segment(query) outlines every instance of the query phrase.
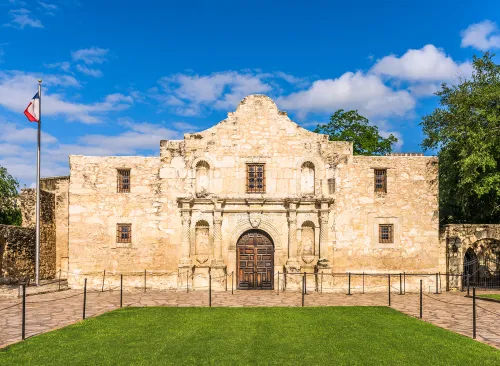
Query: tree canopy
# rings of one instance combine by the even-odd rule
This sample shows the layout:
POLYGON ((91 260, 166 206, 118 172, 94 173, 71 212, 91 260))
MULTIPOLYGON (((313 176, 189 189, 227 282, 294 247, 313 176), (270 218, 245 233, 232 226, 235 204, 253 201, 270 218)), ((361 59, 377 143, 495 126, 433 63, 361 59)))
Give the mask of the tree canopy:
POLYGON ((331 116, 328 124, 318 125, 315 132, 329 135, 329 141, 348 141, 353 142, 353 147, 354 155, 384 155, 391 152, 393 144, 397 142, 397 138, 391 134, 387 138, 383 138, 379 133, 378 126, 370 125, 368 119, 360 115, 357 110, 344 111, 343 109, 339 109, 331 116))
POLYGON ((22 218, 21 217, 21 213, 17 205, 17 201, 19 184, 17 180, 9 174, 5 167, 0 166, 0 224, 15 225, 21 225, 22 218))
POLYGON ((434 149, 438 151, 439 165, 440 218, 442 223, 464 222, 477 223, 500 223, 500 66, 493 62, 491 54, 485 53, 480 57, 473 57, 473 73, 470 79, 460 79, 456 85, 442 84, 441 89, 435 93, 440 99, 440 106, 431 113, 423 117, 421 124, 426 137, 421 144, 424 149, 434 149))

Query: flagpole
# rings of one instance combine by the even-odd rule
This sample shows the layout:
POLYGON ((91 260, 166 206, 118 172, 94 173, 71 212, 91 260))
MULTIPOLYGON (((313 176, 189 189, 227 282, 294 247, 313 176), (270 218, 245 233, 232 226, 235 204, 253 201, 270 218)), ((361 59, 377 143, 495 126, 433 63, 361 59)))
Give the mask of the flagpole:
POLYGON ((38 91, 39 103, 38 120, 37 143, 37 171, 36 194, 36 247, 35 270, 35 282, 38 287, 39 283, 40 259, 40 155, 41 133, 41 85, 42 81, 40 78, 38 81, 38 91))

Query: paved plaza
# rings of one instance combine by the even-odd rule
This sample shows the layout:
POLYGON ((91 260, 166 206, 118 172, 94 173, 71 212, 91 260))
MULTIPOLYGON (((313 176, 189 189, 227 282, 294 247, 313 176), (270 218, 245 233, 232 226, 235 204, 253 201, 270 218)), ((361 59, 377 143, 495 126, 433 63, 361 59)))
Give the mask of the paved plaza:
MULTIPOLYGON (((83 304, 83 294, 81 290, 68 290, 64 291, 30 296, 26 297, 26 335, 29 337, 74 323, 82 320, 83 304)), ((425 294, 423 298, 423 320, 472 338, 472 299, 464 297, 464 293, 425 294)), ((252 306, 302 306, 302 297, 300 292, 250 291, 235 291, 233 295, 230 291, 212 291, 212 306, 239 307, 252 306)), ((205 307, 209 305, 208 291, 199 291, 183 292, 171 290, 172 291, 123 292, 123 306, 188 306, 205 307)), ((388 293, 372 293, 347 295, 335 293, 324 293, 312 292, 304 296, 305 306, 388 306, 388 293)), ((500 348, 500 303, 477 300, 477 340, 500 348)), ((0 297, 0 346, 4 346, 21 340, 21 299, 0 297)), ((120 291, 87 292, 86 317, 92 317, 120 307, 120 291)), ((395 291, 391 296, 391 307, 411 316, 419 317, 419 294, 398 295, 395 291)))

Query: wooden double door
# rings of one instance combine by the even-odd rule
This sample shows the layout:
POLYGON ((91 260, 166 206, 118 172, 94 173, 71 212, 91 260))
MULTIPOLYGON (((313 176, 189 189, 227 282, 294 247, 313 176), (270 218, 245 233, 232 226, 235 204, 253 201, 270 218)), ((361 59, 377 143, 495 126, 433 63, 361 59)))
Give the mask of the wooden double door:
POLYGON ((243 234, 239 239, 237 245, 237 285, 238 289, 273 289, 274 255, 274 248, 273 243, 268 234, 260 230, 250 230, 243 234))

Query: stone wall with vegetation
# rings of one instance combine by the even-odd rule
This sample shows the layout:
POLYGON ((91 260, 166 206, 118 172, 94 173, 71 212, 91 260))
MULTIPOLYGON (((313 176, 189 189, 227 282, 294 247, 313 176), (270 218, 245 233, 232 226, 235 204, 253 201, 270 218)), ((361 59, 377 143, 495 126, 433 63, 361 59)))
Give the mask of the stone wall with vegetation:
MULTIPOLYGON (((15 282, 34 278, 35 268, 35 228, 21 227, 6 225, 0 225, 0 282, 15 282)), ((54 248, 55 240, 51 236, 50 230, 45 230, 42 234, 41 246, 40 267, 40 279, 47 279, 53 278, 55 274, 55 262, 52 253, 54 248)))
MULTIPOLYGON (((0 241, 1 275, 4 281, 16 281, 29 278, 33 279, 35 271, 36 221, 36 189, 23 189, 20 194, 19 201, 23 220, 22 227, 4 225, 0 225, 0 241)), ((47 279, 54 278, 58 269, 56 261, 56 216, 56 194, 41 189, 41 209, 40 232, 40 279, 47 279)))

